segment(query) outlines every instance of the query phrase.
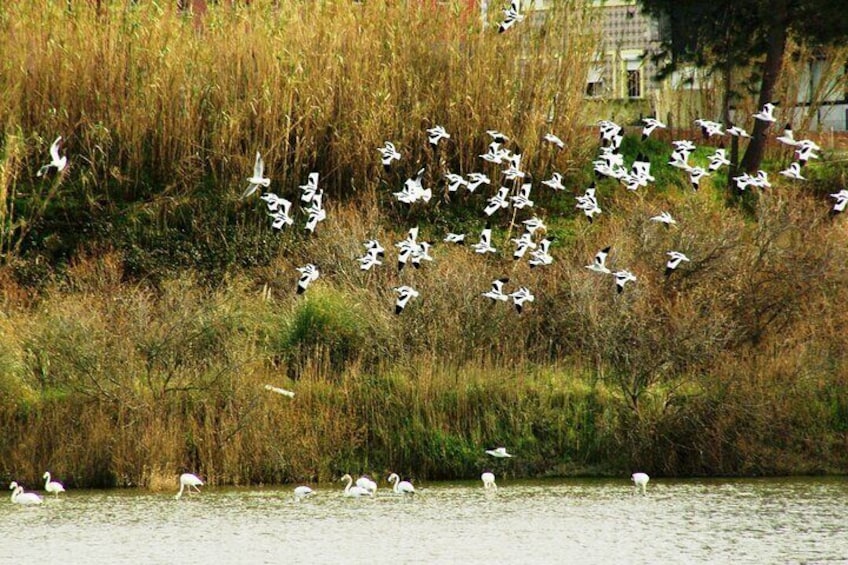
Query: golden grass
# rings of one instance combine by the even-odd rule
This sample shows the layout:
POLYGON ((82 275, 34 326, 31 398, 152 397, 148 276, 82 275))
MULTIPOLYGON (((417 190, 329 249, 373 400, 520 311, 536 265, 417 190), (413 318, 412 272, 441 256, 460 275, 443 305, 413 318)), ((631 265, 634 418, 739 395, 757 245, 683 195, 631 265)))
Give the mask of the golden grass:
POLYGON ((7 133, 21 131, 27 147, 18 166, 34 172, 54 135, 64 135, 74 175, 82 181, 87 196, 108 204, 137 199, 147 191, 144 178, 156 180, 155 199, 184 199, 203 178, 213 177, 219 194, 233 200, 257 150, 262 152, 276 187, 294 188, 309 170, 318 169, 334 194, 372 189, 379 163, 374 149, 390 138, 403 150, 407 164, 433 159, 425 151, 425 128, 440 123, 454 134, 455 145, 448 156, 453 167, 467 170, 485 145, 483 131, 494 127, 504 130, 529 152, 535 150, 543 133, 551 129, 572 142, 582 100, 583 78, 595 42, 589 13, 576 2, 559 3, 540 29, 527 25, 521 33, 502 35, 480 29, 480 20, 454 4, 371 2, 363 3, 255 2, 245 9, 211 5, 199 27, 168 5, 155 2, 107 2, 99 17, 86 3, 67 10, 63 4, 42 0, 34 2, 8 2, 2 10, 0 122, 7 133))

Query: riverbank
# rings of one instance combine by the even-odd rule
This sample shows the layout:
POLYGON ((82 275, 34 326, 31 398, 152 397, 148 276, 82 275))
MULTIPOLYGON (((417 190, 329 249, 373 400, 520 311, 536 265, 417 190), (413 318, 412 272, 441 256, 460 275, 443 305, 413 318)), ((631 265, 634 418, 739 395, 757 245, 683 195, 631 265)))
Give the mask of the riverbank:
MULTIPOLYGON (((703 305, 703 291, 715 288, 711 279, 681 283, 670 301, 667 286, 641 281, 631 294, 618 296, 582 268, 580 257, 563 257, 531 281, 539 299, 521 314, 478 296, 503 268, 498 263, 480 268, 477 257, 463 249, 440 249, 436 263, 413 273, 424 297, 398 317, 393 313, 392 270, 335 277, 320 280, 303 296, 294 295, 295 273, 287 258, 279 259, 271 286, 254 277, 236 277, 213 290, 186 275, 154 289, 143 283, 125 284, 118 261, 109 253, 77 262, 62 283, 32 298, 26 289, 4 279, 4 317, 0 320, 1 456, 4 476, 32 483, 48 468, 74 486, 139 486, 156 489, 182 470, 202 473, 213 485, 332 480, 345 472, 380 472, 391 469, 425 479, 472 478, 487 461, 483 450, 501 445, 521 454, 511 469, 516 477, 619 474, 638 467, 663 476, 753 475, 839 473, 846 469, 846 401, 840 332, 825 333, 842 315, 815 316, 822 298, 796 296, 798 313, 780 332, 758 324, 759 338, 728 340, 728 331, 740 332, 746 319, 717 299, 709 309, 703 305), (293 399, 265 390, 266 383, 294 391, 293 399)), ((744 281, 728 279, 721 288, 728 289, 744 281)), ((321 264, 346 265, 341 257, 321 264)), ((739 298, 735 308, 753 305, 739 298)))

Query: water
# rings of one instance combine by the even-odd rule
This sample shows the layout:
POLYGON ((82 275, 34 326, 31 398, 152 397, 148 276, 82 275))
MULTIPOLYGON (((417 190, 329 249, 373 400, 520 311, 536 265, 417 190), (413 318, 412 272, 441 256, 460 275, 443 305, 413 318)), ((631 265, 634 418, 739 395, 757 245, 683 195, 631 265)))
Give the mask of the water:
POLYGON ((466 564, 521 563, 848 563, 848 481, 844 478, 685 481, 651 480, 647 496, 636 495, 626 480, 500 481, 497 493, 485 493, 480 482, 418 484, 419 495, 412 500, 394 496, 383 482, 374 499, 344 499, 341 484, 321 485, 313 498, 298 502, 291 497, 292 488, 204 489, 204 493, 174 501, 172 493, 151 493, 130 490, 72 491, 58 500, 46 497, 41 507, 20 507, 0 498, 0 563, 33 564, 311 563, 461 563, 466 564))

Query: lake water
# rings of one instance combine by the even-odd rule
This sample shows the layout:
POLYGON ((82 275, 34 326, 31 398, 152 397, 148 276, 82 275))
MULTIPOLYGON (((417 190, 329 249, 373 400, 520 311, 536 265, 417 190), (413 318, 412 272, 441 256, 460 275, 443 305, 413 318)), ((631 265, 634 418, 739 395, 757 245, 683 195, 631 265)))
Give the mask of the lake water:
POLYGON ((22 507, 0 498, 0 563, 32 564, 353 563, 517 563, 721 563, 848 563, 848 478, 793 478, 750 480, 651 480, 646 496, 638 495, 626 480, 590 480, 500 481, 497 492, 484 491, 481 483, 422 483, 414 500, 393 495, 384 480, 374 499, 350 499, 342 496, 342 483, 319 485, 313 498, 295 502, 291 487, 238 489, 205 487, 202 494, 174 500, 173 494, 129 490, 71 491, 57 500, 46 497, 42 506, 22 507))

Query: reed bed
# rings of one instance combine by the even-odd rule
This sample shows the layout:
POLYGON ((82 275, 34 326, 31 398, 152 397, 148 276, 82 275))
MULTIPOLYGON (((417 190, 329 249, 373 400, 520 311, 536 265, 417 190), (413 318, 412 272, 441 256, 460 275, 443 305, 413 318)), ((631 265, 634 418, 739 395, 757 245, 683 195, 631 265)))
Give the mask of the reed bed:
MULTIPOLYGON (((509 276, 533 287, 538 300, 520 316, 506 304, 490 304, 479 295, 503 269, 459 248, 439 248, 435 265, 408 274, 423 296, 395 317, 391 287, 401 276, 390 268, 364 275, 351 268, 348 250, 327 245, 312 250, 322 264, 340 266, 297 297, 290 258, 275 262, 275 284, 259 289, 253 277, 237 276, 213 289, 187 274, 157 284, 123 282, 122 265, 105 254, 77 260, 62 283, 20 303, 14 282, 3 288, 9 308, 0 325, 4 436, 0 442, 5 474, 35 478, 47 467, 79 485, 140 485, 163 489, 170 471, 199 470, 213 483, 241 484, 331 479, 349 471, 382 473, 390 469, 420 478, 473 477, 487 462, 482 449, 503 444, 522 455, 501 472, 524 475, 622 472, 637 466, 659 474, 747 474, 836 471, 843 463, 847 408, 843 396, 845 359, 844 314, 831 307, 845 300, 845 288, 832 282, 845 277, 844 225, 807 219, 819 203, 778 187, 758 204, 763 215, 752 222, 705 192, 676 210, 688 229, 675 231, 641 222, 653 204, 632 199, 614 200, 623 211, 578 242, 573 251, 542 272, 517 264, 509 276), (639 272, 639 282, 617 297, 612 282, 582 268, 600 240, 614 245, 615 259, 639 272), (700 262, 663 281, 664 249, 686 244, 700 262), (265 383, 296 391, 293 400, 264 390, 265 383)), ((350 225, 369 214, 348 212, 350 225)))

